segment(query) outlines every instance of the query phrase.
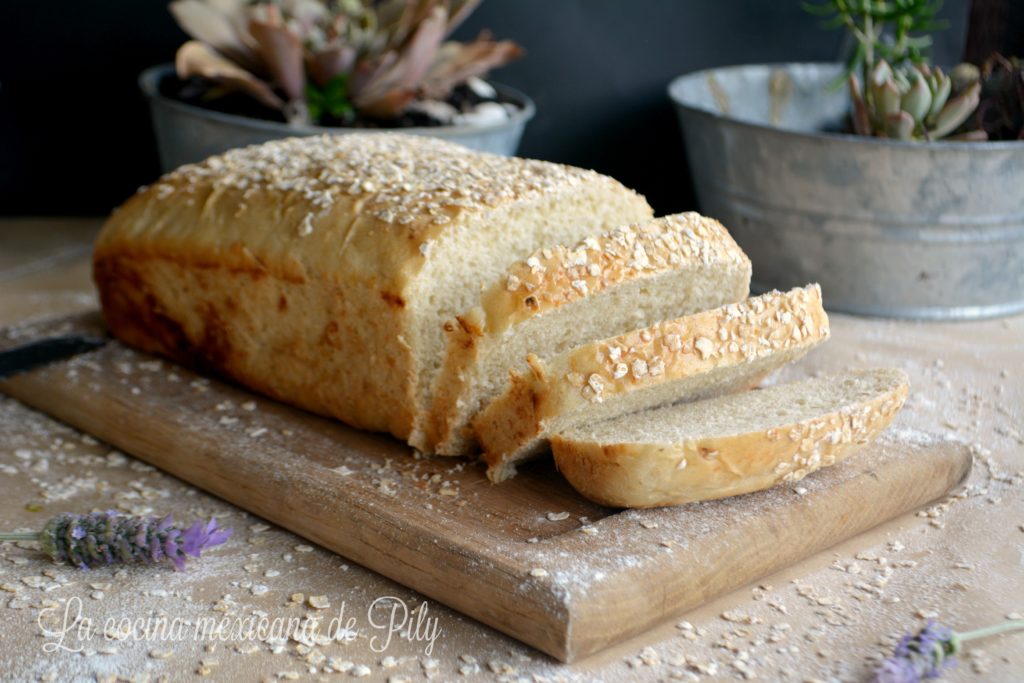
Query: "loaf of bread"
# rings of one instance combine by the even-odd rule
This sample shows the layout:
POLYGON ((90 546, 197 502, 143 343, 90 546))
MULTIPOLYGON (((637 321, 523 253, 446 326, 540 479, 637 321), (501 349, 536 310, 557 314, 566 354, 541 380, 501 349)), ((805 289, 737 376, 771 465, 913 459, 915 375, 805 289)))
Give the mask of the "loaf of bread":
POLYGON ((357 134, 284 140, 232 151, 174 171, 126 202, 107 222, 95 246, 94 273, 109 331, 130 345, 226 376, 260 392, 365 429, 389 432, 405 441, 421 442, 434 378, 445 356, 444 323, 477 304, 482 287, 495 280, 513 262, 548 244, 570 243, 653 215, 645 199, 610 178, 589 171, 543 162, 481 154, 435 139, 388 134, 357 134))
POLYGON ((420 449, 447 455, 466 455, 478 450, 470 422, 481 408, 509 387, 509 369, 525 373, 529 353, 543 359, 587 342, 620 334, 665 320, 743 300, 748 296, 751 271, 750 261, 720 223, 691 212, 617 228, 574 245, 541 249, 515 264, 483 293, 480 304, 446 325, 449 336, 446 362, 436 381, 428 440, 420 449))
POLYGON ((496 483, 514 475, 517 463, 543 451, 551 434, 562 432, 572 427, 637 412, 653 407, 729 393, 754 386, 770 372, 800 357, 829 337, 829 326, 817 284, 783 293, 772 292, 738 303, 664 322, 623 335, 583 345, 546 360, 530 356, 528 373, 513 373, 510 389, 491 402, 473 421, 489 467, 488 476, 496 483))
POLYGON ((909 384, 905 373, 894 368, 868 371, 856 371, 637 413, 611 420, 574 427, 553 435, 550 442, 557 467, 582 495, 603 505, 618 507, 649 507, 679 504, 738 495, 784 483, 794 483, 816 470, 836 463, 877 436, 890 423, 906 399, 909 384))

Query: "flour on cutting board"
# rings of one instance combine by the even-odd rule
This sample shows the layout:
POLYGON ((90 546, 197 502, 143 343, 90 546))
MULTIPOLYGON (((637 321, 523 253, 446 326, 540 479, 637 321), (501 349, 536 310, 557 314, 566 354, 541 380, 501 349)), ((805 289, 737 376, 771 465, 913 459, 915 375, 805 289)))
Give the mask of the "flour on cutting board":
MULTIPOLYGON (((973 626, 949 598, 986 580, 980 559, 968 556, 939 567, 924 542, 974 511, 985 511, 1020 493, 1024 472, 1001 465, 991 451, 1018 442, 1013 430, 1006 427, 986 446, 974 439, 978 417, 998 420, 1006 408, 959 384, 936 362, 914 362, 915 380, 937 387, 926 401, 913 401, 882 442, 927 447, 952 440, 969 444, 979 465, 966 485, 944 500, 920 512, 917 522, 903 524, 885 544, 867 549, 840 549, 830 569, 808 581, 797 569, 784 571, 786 583, 752 587, 743 607, 679 623, 674 634, 613 664, 599 677, 614 680, 616 674, 709 681, 721 676, 775 679, 807 674, 799 665, 809 649, 820 664, 819 679, 856 680, 866 663, 890 646, 899 630, 891 615, 902 614, 905 626, 935 614, 973 626), (870 653, 841 646, 845 632, 868 626, 881 636, 870 653), (939 414, 934 425, 913 413, 939 414)), ((536 510, 505 544, 510 553, 529 546, 535 572, 526 572, 522 581, 549 580, 570 594, 581 586, 594 586, 618 568, 636 566, 656 554, 685 554, 693 539, 712 535, 746 516, 762 514, 765 505, 788 505, 795 499, 819 493, 850 473, 841 467, 817 473, 794 486, 729 501, 694 504, 684 518, 672 510, 630 511, 616 515, 630 523, 629 533, 600 524, 611 512, 583 504, 572 510, 536 510), (571 548, 585 544, 589 550, 585 562, 571 548), (569 534, 573 542, 555 547, 569 534)), ((107 450, 87 437, 5 400, 0 411, 0 428, 6 434, 21 433, 23 441, 2 446, 2 475, 30 483, 42 505, 115 503, 125 511, 158 511, 170 503, 198 515, 215 513, 230 525, 254 520, 247 542, 268 532, 251 517, 125 455, 107 450), (103 474, 129 472, 135 477, 114 491, 103 474)), ((78 571, 46 564, 47 577, 27 547, 3 545, 4 579, 22 583, 7 609, 39 611, 51 595, 100 593, 133 612, 188 608, 246 609, 265 595, 260 586, 281 594, 280 576, 266 575, 301 555, 292 541, 291 552, 259 559, 253 572, 213 553, 180 578, 137 569, 102 577, 95 588, 80 583, 78 571), (192 585, 220 580, 226 590, 219 595, 193 596, 192 585)), ((293 642, 266 646, 248 655, 235 649, 188 653, 197 672, 214 671, 240 658, 263 656, 281 663, 278 673, 341 670, 357 676, 365 666, 379 676, 444 677, 439 671, 484 670, 507 680, 558 680, 559 676, 591 680, 586 674, 539 659, 523 646, 481 635, 481 651, 503 654, 505 661, 485 655, 445 652, 450 661, 430 667, 431 657, 385 664, 348 655, 318 658, 337 644, 300 648, 293 642)), ((269 469, 274 451, 294 435, 275 418, 271 401, 223 399, 204 381, 165 363, 118 350, 117 381, 141 400, 156 387, 179 384, 182 394, 203 407, 191 428, 200 431, 216 428, 267 451, 269 469)), ((479 492, 466 484, 474 465, 456 461, 377 454, 369 458, 350 455, 330 460, 328 470, 341 481, 366 481, 398 505, 416 506, 447 518, 478 502, 479 492)), ((181 654, 126 648, 85 657, 89 665, 67 671, 115 672, 126 663, 135 670, 166 671, 165 662, 181 662, 181 654)), ((89 392, 102 387, 87 378, 98 366, 87 356, 65 364, 65 377, 89 392)), ((982 673, 991 665, 980 648, 965 669, 982 673)), ((314 556, 337 563, 332 554, 316 549, 314 556)), ((1024 542, 1024 529, 1012 529, 1019 548, 1024 542)))

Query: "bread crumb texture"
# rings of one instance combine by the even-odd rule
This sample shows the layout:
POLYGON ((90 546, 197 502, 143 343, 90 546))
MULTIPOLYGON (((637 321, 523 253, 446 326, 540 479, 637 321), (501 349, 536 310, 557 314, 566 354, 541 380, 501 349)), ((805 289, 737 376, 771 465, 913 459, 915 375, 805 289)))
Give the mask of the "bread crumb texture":
MULTIPOLYGON (((620 507, 648 507, 679 504, 743 494, 781 484, 795 484, 819 468, 831 466, 876 437, 890 423, 905 402, 908 390, 907 377, 901 370, 882 369, 844 373, 642 412, 589 426, 583 425, 552 437, 552 446, 557 467, 584 496, 600 503, 620 507)), ((795 487, 796 495, 806 495, 807 488, 795 487)))

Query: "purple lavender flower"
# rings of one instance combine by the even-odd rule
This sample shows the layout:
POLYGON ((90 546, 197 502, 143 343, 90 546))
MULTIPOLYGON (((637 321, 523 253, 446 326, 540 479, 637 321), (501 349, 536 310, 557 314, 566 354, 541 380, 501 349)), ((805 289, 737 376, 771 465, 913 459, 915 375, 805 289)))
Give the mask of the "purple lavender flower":
POLYGON ((896 646, 893 656, 885 661, 876 673, 875 683, 915 683, 940 677, 943 671, 956 665, 955 655, 959 652, 958 643, 952 630, 933 621, 929 620, 924 628, 918 633, 904 635, 896 646))
POLYGON ((182 549, 185 553, 194 557, 199 557, 200 551, 204 548, 222 544, 229 538, 232 532, 231 528, 217 528, 216 519, 212 519, 204 526, 201 521, 197 521, 182 535, 182 549))
POLYGON ((175 526, 170 515, 163 518, 128 516, 113 511, 78 515, 66 513, 51 518, 40 533, 0 534, 0 540, 32 540, 40 542, 44 551, 57 561, 73 564, 81 568, 88 568, 122 562, 159 562, 167 559, 179 570, 184 570, 186 557, 199 558, 203 549, 224 543, 231 535, 231 528, 218 528, 215 518, 204 524, 198 521, 185 531, 175 526))
POLYGON ((929 619, 924 629, 915 634, 907 634, 902 637, 894 651, 893 656, 886 660, 876 672, 875 683, 912 683, 939 678, 944 671, 956 665, 956 657, 962 650, 965 642, 1013 631, 1024 630, 1024 620, 1009 620, 1002 623, 966 632, 956 632, 929 619))

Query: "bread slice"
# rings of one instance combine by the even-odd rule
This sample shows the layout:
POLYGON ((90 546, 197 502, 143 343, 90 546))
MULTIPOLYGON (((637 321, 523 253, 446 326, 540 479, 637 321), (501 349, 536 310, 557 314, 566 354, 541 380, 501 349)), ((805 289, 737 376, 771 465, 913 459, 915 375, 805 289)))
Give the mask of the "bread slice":
POLYGON ((236 150, 176 170, 131 198, 108 220, 94 247, 94 274, 109 330, 126 343, 225 375, 250 388, 363 429, 386 431, 405 441, 415 436, 430 407, 430 388, 445 353, 444 323, 477 303, 481 288, 498 278, 512 262, 545 245, 567 242, 653 216, 644 198, 612 179, 590 171, 545 162, 483 154, 433 138, 385 133, 358 133, 279 140, 236 150))
POLYGON ((668 319, 738 301, 748 297, 752 264, 720 222, 690 212, 625 226, 575 245, 541 249, 515 264, 481 296, 481 304, 449 323, 447 359, 435 385, 432 418, 425 449, 443 455, 465 455, 477 449, 469 420, 509 385, 509 368, 527 372, 526 358, 529 353, 545 358, 591 340, 600 339, 668 319))
POLYGON ((531 373, 513 373, 511 387, 484 409, 473 422, 489 467, 488 476, 497 483, 515 474, 515 464, 542 451, 549 435, 582 423, 593 422, 672 403, 696 400, 752 387, 773 370, 801 356, 829 337, 828 319, 822 305, 820 287, 813 285, 784 293, 774 292, 581 346, 544 361, 534 356, 528 357, 531 373))
POLYGON ((727 497, 764 489, 782 482, 796 482, 817 469, 834 464, 876 437, 892 420, 905 401, 908 390, 908 377, 898 369, 879 369, 828 376, 690 403, 665 407, 597 423, 569 428, 551 437, 552 451, 559 470, 582 495, 603 505, 619 507, 654 507, 727 497))

